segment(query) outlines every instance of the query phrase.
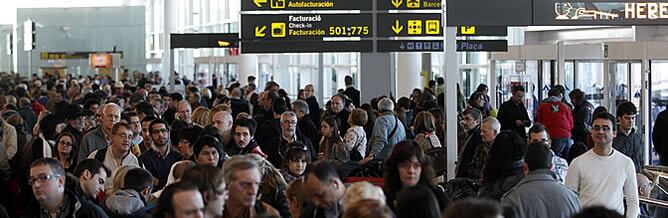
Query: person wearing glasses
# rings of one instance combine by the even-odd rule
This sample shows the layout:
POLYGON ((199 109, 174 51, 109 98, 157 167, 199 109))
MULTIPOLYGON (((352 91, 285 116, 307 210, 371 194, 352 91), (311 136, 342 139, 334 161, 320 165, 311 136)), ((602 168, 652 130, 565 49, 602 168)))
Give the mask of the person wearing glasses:
MULTIPOLYGON (((101 125, 85 134, 82 139, 79 148, 77 161, 81 161, 85 159, 95 150, 104 148, 109 145, 114 133, 112 129, 114 125, 120 122, 121 114, 121 107, 113 103, 109 103, 101 108, 101 125)), ((131 132, 131 128, 127 129, 131 132)))
POLYGON ((292 182, 302 178, 307 166, 311 161, 311 155, 306 146, 299 142, 292 142, 287 145, 286 153, 285 151, 284 156, 283 167, 280 171, 284 178, 289 185, 292 182))
POLYGON ((280 119, 280 125, 281 131, 279 135, 274 137, 269 140, 272 144, 269 146, 265 146, 268 150, 267 149, 268 160, 275 166, 279 167, 284 165, 285 157, 286 152, 289 147, 288 145, 294 142, 298 142, 306 147, 311 156, 314 156, 315 154, 312 144, 309 138, 306 137, 298 131, 298 126, 297 128, 298 120, 297 115, 291 111, 286 111, 281 114, 280 119))
MULTIPOLYGON (((551 145, 551 142, 549 134, 546 127, 539 123, 535 123, 529 130, 529 136, 527 142, 529 144, 538 142, 542 142, 547 145, 551 145)), ((558 156, 552 152, 552 167, 550 168, 557 178, 557 180, 563 184, 568 170, 568 162, 564 159, 558 156)))
POLYGON ((109 217, 99 207, 85 200, 82 200, 73 193, 65 188, 65 172, 63 168, 57 160, 49 158, 41 158, 34 161, 30 167, 29 178, 28 182, 32 189, 35 199, 28 206, 24 217, 54 217, 58 218, 65 217, 79 217, 104 218, 109 217))
MULTIPOLYGON (((139 167, 139 161, 137 157, 130 152, 132 133, 130 125, 124 122, 113 124, 111 142, 108 147, 93 151, 88 157, 90 159, 95 159, 103 163, 106 168, 113 172, 118 168, 125 165, 133 165, 139 167)), ((108 187, 111 184, 107 184, 108 187)))
POLYGON ((165 120, 161 119, 156 119, 149 124, 149 129, 153 143, 152 148, 139 156, 139 159, 142 164, 159 182, 155 185, 156 189, 162 189, 166 184, 170 169, 173 164, 183 159, 180 153, 171 151, 170 133, 169 126, 165 120))
POLYGON ((616 118, 611 114, 606 112, 594 115, 592 123, 592 135, 594 143, 594 147, 582 155, 576 158, 572 161, 567 174, 565 185, 577 192, 581 203, 581 207, 585 208, 597 205, 602 206, 615 211, 621 214, 625 214, 627 218, 634 218, 639 216, 639 203, 635 168, 632 159, 613 148, 613 139, 617 133, 616 118))
POLYGON ((142 168, 134 168, 127 171, 124 178, 124 188, 116 192, 105 200, 104 207, 109 214, 114 217, 119 216, 144 217, 148 214, 153 207, 148 205, 147 202, 151 196, 151 192, 153 188, 152 183, 152 175, 146 170, 142 168))

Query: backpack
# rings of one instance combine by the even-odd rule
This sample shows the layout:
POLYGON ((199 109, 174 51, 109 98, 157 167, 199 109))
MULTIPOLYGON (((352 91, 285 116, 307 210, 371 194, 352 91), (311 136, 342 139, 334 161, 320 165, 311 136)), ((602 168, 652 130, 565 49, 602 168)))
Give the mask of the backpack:
POLYGON ((480 186, 479 182, 476 180, 468 178, 456 178, 449 181, 442 185, 447 193, 449 193, 452 198, 453 202, 457 200, 462 199, 469 197, 477 197, 480 186))
POLYGON ((432 143, 430 138, 431 134, 427 135, 426 136, 426 141, 430 143, 428 144, 432 147, 425 151, 425 154, 429 157, 430 157, 432 163, 432 167, 436 176, 446 175, 447 173, 447 152, 446 148, 442 146, 438 147, 434 147, 432 143))

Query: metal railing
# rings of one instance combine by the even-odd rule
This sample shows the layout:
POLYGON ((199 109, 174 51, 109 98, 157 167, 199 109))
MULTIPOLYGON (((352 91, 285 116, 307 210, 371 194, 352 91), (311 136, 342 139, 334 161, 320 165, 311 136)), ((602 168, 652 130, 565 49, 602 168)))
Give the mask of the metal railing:
POLYGON ((651 198, 645 197, 639 197, 639 199, 640 203, 644 203, 648 205, 661 207, 662 208, 668 208, 668 201, 659 200, 651 198))

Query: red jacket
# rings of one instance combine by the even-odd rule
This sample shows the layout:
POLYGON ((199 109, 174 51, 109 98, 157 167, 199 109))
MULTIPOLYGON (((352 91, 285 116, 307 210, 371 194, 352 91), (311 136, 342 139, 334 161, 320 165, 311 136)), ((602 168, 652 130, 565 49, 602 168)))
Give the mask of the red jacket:
POLYGON ((547 128, 551 138, 571 138, 571 129, 574 127, 572 114, 571 109, 568 105, 562 102, 556 97, 551 97, 546 100, 540 104, 537 113, 536 122, 541 123, 547 128))

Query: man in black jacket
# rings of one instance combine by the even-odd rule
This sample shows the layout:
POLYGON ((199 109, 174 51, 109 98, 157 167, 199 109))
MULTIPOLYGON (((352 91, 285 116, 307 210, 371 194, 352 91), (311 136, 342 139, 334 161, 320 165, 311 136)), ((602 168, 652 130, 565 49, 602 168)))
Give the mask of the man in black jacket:
POLYGON ((456 178, 470 178, 479 179, 481 176, 482 170, 475 167, 474 158, 477 148, 483 144, 481 135, 480 134, 480 126, 482 119, 482 113, 477 109, 471 108, 464 111, 462 114, 463 119, 462 124, 466 133, 461 150, 458 156, 456 171, 456 178))
MULTIPOLYGON (((319 129, 315 123, 309 118, 310 111, 308 105, 305 101, 301 100, 297 100, 292 103, 292 111, 296 114, 298 122, 297 127, 299 131, 306 137, 312 141, 310 142, 319 142, 320 137, 319 134, 319 129)), ((314 146, 316 154, 318 151, 318 146, 317 144, 314 146)))
POLYGON ((319 124, 321 120, 321 114, 322 114, 320 106, 316 97, 314 94, 314 88, 312 84, 307 84, 304 89, 305 101, 307 102, 309 109, 309 116, 308 116, 315 124, 319 124))
POLYGON ((306 218, 327 218, 340 217, 343 213, 341 202, 343 198, 346 188, 340 178, 335 166, 335 164, 328 160, 321 160, 310 165, 304 175, 305 179, 303 185, 306 198, 310 200, 308 205, 302 210, 301 217, 306 218))
POLYGON ((293 111, 287 111, 282 114, 280 119, 281 133, 277 136, 269 140, 272 144, 271 146, 266 146, 266 149, 268 157, 267 160, 275 166, 283 166, 284 155, 286 154, 288 144, 296 141, 300 142, 306 146, 310 153, 312 157, 316 157, 317 154, 314 149, 310 140, 298 132, 297 125, 297 117, 293 111))
POLYGON ((515 131, 521 137, 525 139, 527 138, 526 127, 530 127, 531 123, 527 110, 523 102, 525 94, 525 90, 523 86, 519 85, 512 87, 512 95, 511 99, 503 103, 500 107, 498 111, 497 118, 501 125, 501 130, 507 129, 515 131))
POLYGON ((360 107, 360 91, 356 89, 353 85, 353 79, 351 76, 347 75, 346 75, 344 80, 346 87, 344 94, 350 98, 355 106, 356 107, 360 107))
POLYGON ((653 127, 652 134, 653 145, 660 158, 660 165, 668 166, 668 134, 665 134, 664 130, 668 128, 668 108, 658 114, 655 122, 653 127))
POLYGON ((580 89, 575 89, 568 94, 571 99, 571 103, 575 106, 572 111, 574 126, 571 131, 572 135, 572 139, 576 142, 581 142, 586 144, 587 138, 590 132, 590 125, 592 121, 593 105, 585 99, 584 94, 580 89))
POLYGON ((65 180, 66 175, 64 169, 57 160, 48 158, 42 158, 33 162, 30 168, 29 184, 31 185, 33 192, 36 201, 32 202, 29 206, 24 217, 91 217, 95 218, 100 217, 108 217, 99 207, 85 200, 82 200, 70 191, 65 190, 65 180))

